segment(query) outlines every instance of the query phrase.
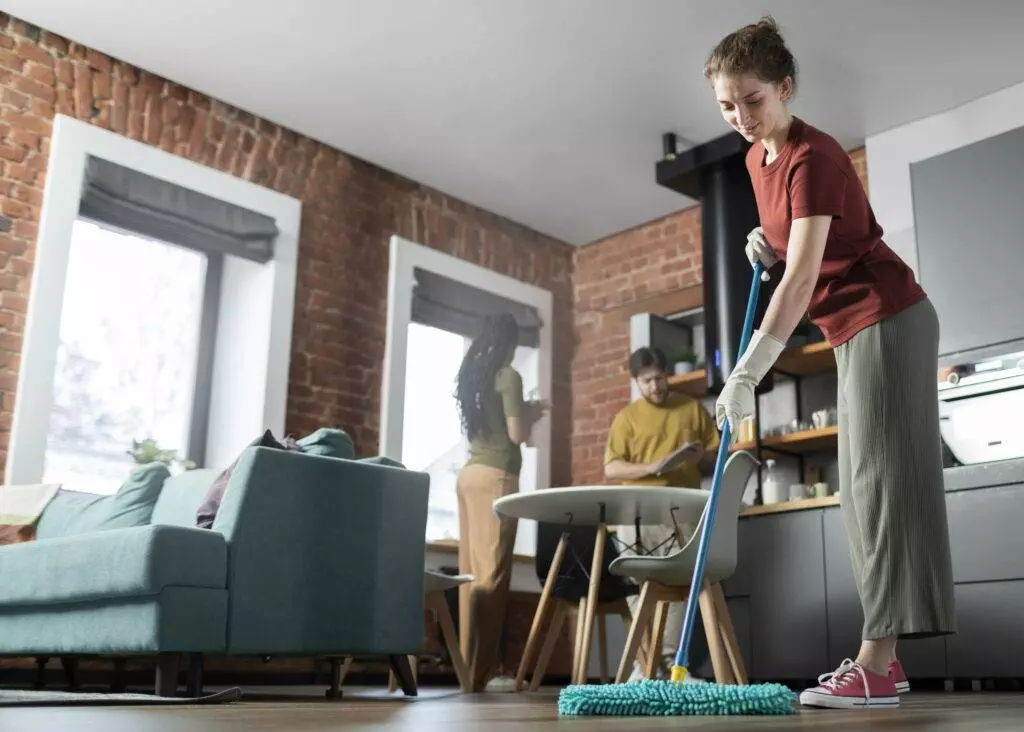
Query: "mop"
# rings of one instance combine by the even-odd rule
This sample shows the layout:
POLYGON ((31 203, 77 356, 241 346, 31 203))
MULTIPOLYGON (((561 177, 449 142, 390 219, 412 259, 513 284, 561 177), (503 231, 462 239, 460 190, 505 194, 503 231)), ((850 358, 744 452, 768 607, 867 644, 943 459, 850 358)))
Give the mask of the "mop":
MULTIPOLYGON (((703 583, 705 564, 715 517, 722 479, 731 441, 730 425, 727 420, 723 429, 688 599, 682 633, 670 679, 666 681, 645 680, 635 683, 585 685, 570 685, 563 689, 559 698, 559 716, 670 716, 713 715, 770 715, 795 713, 796 694, 782 684, 735 685, 711 683, 685 684, 689 649, 695 618, 697 599, 703 583)), ((755 265, 743 328, 739 352, 744 353, 751 336, 763 267, 758 261, 755 265)))

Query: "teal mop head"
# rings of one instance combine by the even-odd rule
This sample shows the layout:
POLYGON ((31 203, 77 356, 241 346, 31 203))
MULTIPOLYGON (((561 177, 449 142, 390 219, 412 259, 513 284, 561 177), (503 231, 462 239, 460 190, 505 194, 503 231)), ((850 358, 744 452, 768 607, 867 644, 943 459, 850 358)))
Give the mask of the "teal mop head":
POLYGON ((795 713, 796 694, 781 684, 736 685, 711 683, 683 684, 677 682, 644 680, 634 683, 591 685, 570 685, 561 691, 559 699, 559 716, 675 716, 730 715, 782 715, 795 713))

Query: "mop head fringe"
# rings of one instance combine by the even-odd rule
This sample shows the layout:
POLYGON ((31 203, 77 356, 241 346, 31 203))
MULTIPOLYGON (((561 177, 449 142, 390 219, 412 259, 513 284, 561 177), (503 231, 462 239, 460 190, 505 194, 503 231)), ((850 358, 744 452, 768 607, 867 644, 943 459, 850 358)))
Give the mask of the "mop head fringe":
POLYGON ((783 715, 796 713, 795 704, 798 696, 787 687, 780 684, 739 685, 710 683, 686 684, 670 681, 643 680, 635 683, 580 685, 570 685, 561 690, 558 707, 560 716, 695 716, 718 715, 783 715))

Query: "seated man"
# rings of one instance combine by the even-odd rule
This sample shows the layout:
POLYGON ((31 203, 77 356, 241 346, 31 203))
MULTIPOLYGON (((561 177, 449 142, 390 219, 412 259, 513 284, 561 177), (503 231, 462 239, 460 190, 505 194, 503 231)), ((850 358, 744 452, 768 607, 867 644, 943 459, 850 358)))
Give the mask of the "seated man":
MULTIPOLYGON (((631 377, 636 381, 642 397, 621 410, 614 419, 608 435, 605 458, 605 477, 622 484, 700 488, 702 474, 712 474, 720 439, 714 419, 698 400, 668 390, 666 357, 658 348, 645 348, 633 352, 629 364, 631 377), (663 471, 663 463, 674 451, 689 443, 693 446, 684 453, 684 461, 675 468, 663 471)), ((617 535, 628 548, 639 543, 647 551, 661 556, 677 550, 680 546, 669 541, 676 529, 671 526, 641 526, 639 537, 634 526, 618 526, 617 535)), ((660 650, 662 673, 666 675, 673 664, 682 630, 684 607, 682 603, 673 603, 670 607, 660 650)), ((698 609, 690 646, 689 668, 697 670, 707 657, 706 642, 698 609)), ((636 615, 639 597, 629 597, 630 610, 636 615)), ((643 677, 638 664, 634 668, 631 680, 643 677)), ((623 555, 634 555, 634 551, 624 548, 623 555)), ((691 533, 695 526, 679 527, 691 533)))

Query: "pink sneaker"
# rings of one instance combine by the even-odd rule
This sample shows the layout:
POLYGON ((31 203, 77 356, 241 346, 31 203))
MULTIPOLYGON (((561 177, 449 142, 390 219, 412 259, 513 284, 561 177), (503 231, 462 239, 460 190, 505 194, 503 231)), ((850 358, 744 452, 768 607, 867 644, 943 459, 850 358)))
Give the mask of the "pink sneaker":
POLYGON ((910 686, 899 659, 889 662, 888 671, 889 677, 893 680, 895 687, 900 694, 906 693, 910 691, 910 686))
POLYGON ((798 699, 802 705, 835 708, 885 707, 895 707, 900 705, 899 695, 891 676, 877 674, 846 658, 835 671, 819 677, 819 686, 803 691, 798 699))

